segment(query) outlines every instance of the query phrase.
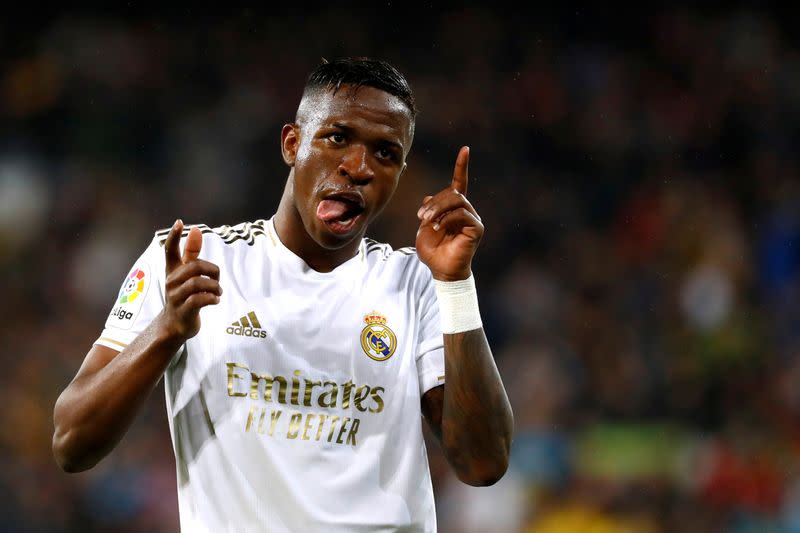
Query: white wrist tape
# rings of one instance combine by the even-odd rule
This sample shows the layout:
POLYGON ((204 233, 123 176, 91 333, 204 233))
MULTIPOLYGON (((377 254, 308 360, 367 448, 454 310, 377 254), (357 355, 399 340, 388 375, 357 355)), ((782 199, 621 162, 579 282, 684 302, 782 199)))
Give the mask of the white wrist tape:
POLYGON ((435 287, 439 306, 442 334, 451 334, 474 330, 483 326, 480 315, 474 276, 470 275, 468 279, 450 282, 434 280, 435 287))

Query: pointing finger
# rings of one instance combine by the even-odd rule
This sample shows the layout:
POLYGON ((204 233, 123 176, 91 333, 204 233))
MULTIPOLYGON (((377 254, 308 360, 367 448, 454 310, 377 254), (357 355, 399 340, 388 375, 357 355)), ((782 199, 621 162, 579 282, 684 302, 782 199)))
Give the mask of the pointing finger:
POLYGON ((462 194, 466 195, 467 191, 468 179, 469 147, 464 145, 460 150, 457 157, 455 165, 451 187, 462 194))
POLYGON ((182 259, 183 264, 196 260, 199 256, 202 245, 202 235, 200 231, 197 227, 192 227, 189 232, 185 242, 184 251, 182 259))
POLYGON ((166 239, 164 246, 166 265, 166 274, 169 274, 182 264, 179 249, 179 242, 183 227, 183 221, 178 218, 173 225, 166 239))

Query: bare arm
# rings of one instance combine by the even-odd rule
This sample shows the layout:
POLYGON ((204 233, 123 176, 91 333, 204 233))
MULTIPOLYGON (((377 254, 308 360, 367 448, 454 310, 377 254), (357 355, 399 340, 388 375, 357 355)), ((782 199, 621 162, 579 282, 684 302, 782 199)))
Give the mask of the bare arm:
POLYGON ((202 242, 200 231, 193 229, 189 234, 183 258, 180 258, 178 245, 183 225, 176 222, 165 243, 165 254, 167 259, 166 302, 164 309, 134 341, 121 352, 97 345, 91 348, 77 374, 57 400, 54 410, 53 454, 60 467, 68 472, 77 472, 91 468, 113 449, 125 433, 152 390, 158 382, 172 357, 184 342, 198 332, 200 327, 199 310, 204 306, 218 303, 221 292, 219 284, 219 269, 211 263, 197 259, 202 242))
POLYGON ((53 452, 56 460, 64 471, 77 472, 91 468, 113 449, 125 433, 148 396, 162 375, 171 357, 181 345, 157 329, 158 325, 154 322, 121 353, 104 346, 96 345, 91 348, 76 376, 59 397, 54 407, 54 419, 53 452))
MULTIPOLYGON (((490 348, 482 327, 473 330, 443 335, 446 381, 445 385, 431 389, 422 398, 423 413, 440 441, 447 459, 460 480, 471 485, 491 485, 500 479, 507 469, 513 430, 513 414, 490 348)), ((441 281, 467 280, 471 274, 471 261, 484 230, 480 217, 466 198, 469 152, 467 148, 462 148, 457 158, 451 186, 434 196, 426 197, 418 213, 421 223, 417 238, 417 251, 422 261, 430 268, 434 278, 441 281)))
POLYGON ((462 482, 478 486, 491 485, 500 479, 507 469, 513 428, 513 418, 512 411, 483 330, 476 330, 450 335, 444 335, 446 384, 430 389, 422 398, 423 413, 433 431, 441 442, 445 456, 462 482))

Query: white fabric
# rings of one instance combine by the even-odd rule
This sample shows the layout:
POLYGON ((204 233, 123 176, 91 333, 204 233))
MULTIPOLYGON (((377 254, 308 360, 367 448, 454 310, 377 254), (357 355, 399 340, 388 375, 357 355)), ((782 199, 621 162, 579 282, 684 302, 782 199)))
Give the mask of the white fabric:
MULTIPOLYGON (((201 330, 175 356, 164 376, 170 430, 176 457, 181 528, 186 532, 316 531, 436 531, 436 522, 432 488, 421 424, 420 395, 444 381, 444 358, 437 300, 429 269, 421 263, 412 248, 398 250, 364 239, 356 256, 329 273, 315 272, 280 242, 270 219, 213 229, 203 226, 202 258, 221 267, 222 302, 201 310, 201 330)), ((133 340, 164 307, 164 231, 160 232, 132 268, 97 344, 120 350, 133 340)))
POLYGON ((468 279, 449 282, 434 280, 440 312, 440 318, 443 334, 451 334, 474 330, 483 327, 480 315, 474 276, 470 275, 468 279))

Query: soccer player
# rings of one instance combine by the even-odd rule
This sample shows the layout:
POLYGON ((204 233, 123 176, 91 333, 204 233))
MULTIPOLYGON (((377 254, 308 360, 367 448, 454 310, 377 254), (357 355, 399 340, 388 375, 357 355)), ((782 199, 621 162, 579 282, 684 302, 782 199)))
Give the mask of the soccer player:
POLYGON ((459 479, 475 486, 495 483, 506 471, 512 434, 512 412, 482 327, 470 263, 485 229, 467 197, 469 148, 460 149, 450 183, 419 206, 416 248, 397 249, 364 238, 365 231, 389 201, 404 170, 413 138, 416 110, 412 91, 403 75, 387 62, 366 58, 347 58, 323 63, 310 74, 294 120, 281 131, 282 157, 290 169, 283 196, 272 218, 212 229, 202 224, 186 228, 180 220, 156 235, 126 277, 102 332, 55 406, 53 448, 58 463, 68 473, 89 469, 114 448, 159 380, 164 378, 169 423, 177 468, 180 520, 183 531, 436 531, 435 507, 421 424, 423 414, 459 479))

